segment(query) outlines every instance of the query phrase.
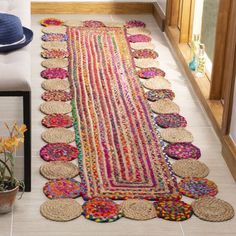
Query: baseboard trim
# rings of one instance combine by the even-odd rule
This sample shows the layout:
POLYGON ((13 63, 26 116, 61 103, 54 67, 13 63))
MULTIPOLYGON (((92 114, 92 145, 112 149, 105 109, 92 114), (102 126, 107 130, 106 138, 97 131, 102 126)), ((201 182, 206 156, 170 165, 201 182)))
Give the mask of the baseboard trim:
POLYGON ((229 135, 223 137, 222 148, 222 154, 232 175, 235 181, 236 181, 236 148, 235 144, 229 135))
POLYGON ((114 3, 110 2, 92 2, 94 3, 88 2, 31 2, 31 13, 34 14, 71 14, 75 13, 88 14, 149 14, 153 14, 153 3, 148 3, 134 2, 130 3, 124 2, 118 2, 114 3))
POLYGON ((158 3, 153 3, 153 15, 158 25, 162 31, 163 33, 165 30, 165 18, 166 18, 163 12, 158 3))

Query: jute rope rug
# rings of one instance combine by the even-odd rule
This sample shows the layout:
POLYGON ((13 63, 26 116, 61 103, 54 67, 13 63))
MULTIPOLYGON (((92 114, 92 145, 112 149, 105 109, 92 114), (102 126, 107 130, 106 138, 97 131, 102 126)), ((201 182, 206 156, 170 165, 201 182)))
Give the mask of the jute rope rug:
POLYGON ((163 154, 159 139, 157 135, 151 119, 150 110, 144 92, 136 75, 136 70, 125 28, 111 27, 90 28, 86 27, 68 28, 69 69, 70 73, 69 79, 74 90, 75 101, 73 105, 73 112, 76 125, 76 139, 80 152, 79 162, 80 170, 80 176, 85 187, 82 194, 85 199, 95 196, 105 196, 114 199, 125 199, 131 197, 150 199, 155 199, 159 197, 178 198, 179 196, 176 186, 176 182, 170 169, 168 161, 163 154))
POLYGON ((113 222, 124 216, 129 219, 146 220, 157 217, 169 220, 179 221, 189 219, 193 211, 200 219, 212 221, 221 221, 231 219, 234 214, 233 208, 227 203, 219 199, 206 197, 216 195, 218 191, 217 186, 213 181, 201 178, 208 174, 208 167, 204 164, 192 159, 198 159, 201 155, 200 149, 192 144, 194 136, 185 128, 188 122, 182 116, 178 105, 173 102, 175 95, 171 88, 168 72, 159 67, 159 54, 154 50, 154 45, 151 41, 150 31, 145 28, 145 23, 137 20, 127 21, 124 25, 120 23, 107 23, 99 21, 89 20, 81 22, 77 20, 66 21, 55 18, 47 18, 40 21, 43 26, 42 49, 41 55, 44 60, 41 65, 47 68, 40 72, 43 79, 42 88, 46 90, 42 96, 43 100, 48 101, 41 105, 41 111, 47 115, 41 120, 46 129, 42 134, 42 138, 47 144, 40 151, 40 155, 43 160, 49 162, 41 166, 40 171, 43 176, 50 180, 44 187, 44 193, 49 198, 72 198, 82 196, 85 201, 83 208, 73 199, 62 199, 46 201, 41 207, 41 214, 48 219, 59 221, 68 221, 76 218, 83 214, 85 218, 97 222, 113 222), (192 206, 180 200, 181 196, 180 192, 186 196, 193 198, 205 197, 193 202, 192 206), (173 170, 167 156, 177 159, 183 159, 174 163, 173 170), (79 167, 68 162, 77 158, 79 162, 79 167), (127 200, 118 205, 112 199, 127 200), (174 173, 178 176, 183 178, 178 185, 174 173), (71 179, 79 174, 81 180, 71 179), (73 118, 65 113, 72 112, 73 118), (154 204, 148 200, 157 200, 154 204), (74 125, 74 130, 68 128, 74 125), (77 148, 73 142, 76 141, 77 148))

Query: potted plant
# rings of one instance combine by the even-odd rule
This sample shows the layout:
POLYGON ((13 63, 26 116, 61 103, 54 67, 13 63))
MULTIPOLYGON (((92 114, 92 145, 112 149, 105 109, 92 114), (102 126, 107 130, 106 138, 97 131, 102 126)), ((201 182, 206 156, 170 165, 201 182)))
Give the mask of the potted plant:
POLYGON ((15 201, 16 196, 20 188, 24 191, 24 185, 23 181, 17 180, 14 175, 14 171, 15 155, 17 149, 20 144, 24 142, 24 134, 27 129, 25 125, 18 126, 15 122, 11 127, 5 123, 5 127, 8 132, 8 136, 4 136, 0 137, 0 213, 5 213, 10 212, 15 201))

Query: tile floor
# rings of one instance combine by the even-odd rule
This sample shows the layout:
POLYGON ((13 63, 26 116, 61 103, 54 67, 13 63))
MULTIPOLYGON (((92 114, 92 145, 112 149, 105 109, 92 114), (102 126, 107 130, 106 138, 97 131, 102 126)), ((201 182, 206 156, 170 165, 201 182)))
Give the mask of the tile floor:
MULTIPOLYGON (((32 44, 32 113, 33 123, 32 137, 33 144, 32 167, 32 193, 25 193, 22 200, 16 202, 14 210, 11 214, 0 215, 0 236, 76 236, 80 235, 87 236, 109 236, 113 235, 120 236, 152 236, 156 235, 175 236, 200 236, 236 235, 236 218, 230 221, 222 223, 211 223, 202 221, 194 216, 188 221, 179 223, 157 219, 141 222, 134 221, 123 218, 115 223, 107 224, 99 224, 86 220, 82 217, 73 221, 65 223, 59 223, 46 220, 40 214, 39 207, 46 199, 42 191, 42 187, 46 181, 39 173, 39 167, 43 163, 38 154, 39 150, 44 144, 40 137, 40 135, 44 129, 40 123, 43 116, 38 109, 42 101, 40 97, 43 91, 40 86, 42 79, 40 76, 41 66, 40 47, 41 27, 37 22, 47 15, 32 15, 32 26, 35 35, 32 44)), ((206 115, 186 78, 174 57, 171 49, 165 36, 159 29, 154 19, 151 15, 141 15, 137 16, 129 15, 60 15, 61 19, 94 19, 104 21, 115 21, 123 22, 127 19, 139 19, 147 22, 147 28, 152 31, 153 42, 159 55, 160 67, 167 72, 167 77, 172 83, 173 89, 176 94, 175 102, 180 106, 182 115, 186 117, 188 121, 188 128, 193 134, 195 139, 194 143, 202 149, 202 159, 210 168, 210 173, 209 178, 217 183, 219 188, 219 192, 218 197, 223 199, 231 203, 236 209, 236 185, 222 157, 220 143, 206 115)), ((191 202, 190 199, 185 198, 186 202, 191 202)), ((82 203, 82 199, 78 200, 82 203)))

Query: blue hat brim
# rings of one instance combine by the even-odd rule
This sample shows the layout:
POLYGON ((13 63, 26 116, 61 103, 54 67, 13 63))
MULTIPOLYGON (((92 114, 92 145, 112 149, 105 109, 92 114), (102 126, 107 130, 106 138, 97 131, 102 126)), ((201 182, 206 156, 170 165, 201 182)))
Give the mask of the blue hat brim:
POLYGON ((0 52, 10 52, 21 48, 26 46, 27 45, 31 42, 33 38, 33 34, 32 30, 29 29, 25 27, 23 27, 23 32, 25 36, 26 40, 23 42, 15 45, 0 47, 0 52))

